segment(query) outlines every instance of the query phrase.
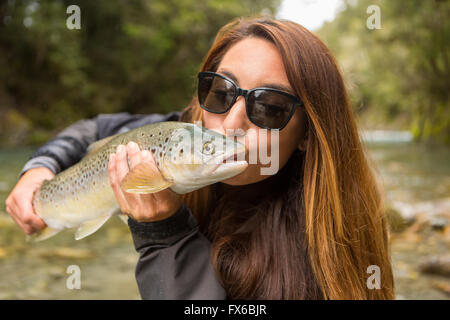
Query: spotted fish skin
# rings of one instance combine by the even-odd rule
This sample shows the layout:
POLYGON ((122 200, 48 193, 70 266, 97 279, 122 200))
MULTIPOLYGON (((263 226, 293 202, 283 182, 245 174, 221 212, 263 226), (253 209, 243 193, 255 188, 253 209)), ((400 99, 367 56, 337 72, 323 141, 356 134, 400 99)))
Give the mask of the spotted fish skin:
POLYGON ((36 212, 48 226, 42 232, 34 237, 35 241, 44 240, 67 228, 78 228, 74 239, 81 239, 95 232, 112 216, 120 213, 120 209, 109 181, 108 164, 110 154, 115 153, 118 145, 125 145, 131 141, 137 143, 141 150, 149 150, 153 155, 159 169, 158 173, 149 174, 144 170, 130 171, 127 184, 133 187, 126 192, 149 193, 169 187, 175 192, 182 194, 193 191, 205 186, 237 175, 247 167, 247 161, 237 161, 227 164, 223 160, 245 153, 245 146, 216 132, 189 123, 179 122, 161 122, 144 126, 125 133, 110 137, 96 143, 90 152, 80 162, 58 174, 52 180, 46 180, 34 194, 33 205, 36 212), (159 174, 159 180, 153 178, 159 174), (163 181, 164 185, 159 184, 163 181))

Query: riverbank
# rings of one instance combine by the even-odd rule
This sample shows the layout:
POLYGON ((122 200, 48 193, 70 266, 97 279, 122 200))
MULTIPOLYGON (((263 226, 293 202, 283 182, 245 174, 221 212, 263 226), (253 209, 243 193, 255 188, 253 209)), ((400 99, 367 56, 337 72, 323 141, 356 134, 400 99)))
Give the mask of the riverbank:
POLYGON ((66 230, 54 238, 38 243, 30 243, 25 241, 25 236, 4 212, 0 212, 0 227, 2 231, 0 235, 0 300, 7 299, 140 299, 134 275, 134 269, 138 258, 127 226, 117 219, 112 219, 99 231, 82 241, 75 241, 73 237, 73 230, 66 230), (69 289, 66 282, 72 274, 68 266, 78 266, 80 271, 80 289, 69 289))
POLYGON ((450 226, 448 225, 441 229, 434 229, 431 224, 418 220, 403 231, 403 232, 391 234, 390 241, 391 256, 394 272, 397 299, 450 299, 450 275, 447 270, 450 266, 450 226))

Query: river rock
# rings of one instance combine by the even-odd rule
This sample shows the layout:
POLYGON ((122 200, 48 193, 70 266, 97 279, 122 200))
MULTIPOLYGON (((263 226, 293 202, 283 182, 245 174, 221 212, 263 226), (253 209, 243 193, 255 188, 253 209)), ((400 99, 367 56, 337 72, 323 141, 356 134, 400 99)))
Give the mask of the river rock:
POLYGON ((89 259, 94 257, 95 255, 93 251, 88 249, 77 248, 63 247, 59 247, 55 248, 43 248, 40 250, 35 250, 34 253, 40 257, 47 258, 52 258, 73 259, 89 259))
MULTIPOLYGON (((391 203, 390 208, 391 214, 396 211, 396 214, 401 216, 404 222, 403 225, 411 226, 407 230, 419 232, 427 228, 437 231, 445 231, 446 227, 450 225, 450 198, 444 198, 431 201, 412 203, 407 203, 398 201, 391 203)), ((391 231, 399 230, 397 231, 403 231, 402 224, 398 225, 402 220, 394 216, 394 218, 389 216, 390 211, 387 211, 388 220, 396 222, 393 226, 398 226, 391 231)))
POLYGON ((450 277, 450 256, 434 256, 428 258, 419 265, 419 268, 421 272, 430 274, 434 274, 443 276, 450 277))
POLYGON ((387 207, 385 211, 390 231, 396 233, 404 231, 408 225, 407 221, 405 220, 399 211, 391 207, 387 207))
POLYGON ((433 282, 432 285, 433 287, 446 294, 449 296, 450 296, 450 284, 445 282, 433 282))
POLYGON ((443 231, 446 227, 446 226, 450 225, 449 220, 447 217, 437 216, 432 218, 431 217, 430 224, 433 229, 434 230, 443 231))
POLYGON ((448 198, 438 199, 431 201, 418 202, 414 203, 398 201, 393 201, 391 204, 392 208, 398 211, 402 216, 405 220, 411 223, 415 221, 419 215, 424 215, 430 220, 436 217, 450 219, 450 197, 448 198))

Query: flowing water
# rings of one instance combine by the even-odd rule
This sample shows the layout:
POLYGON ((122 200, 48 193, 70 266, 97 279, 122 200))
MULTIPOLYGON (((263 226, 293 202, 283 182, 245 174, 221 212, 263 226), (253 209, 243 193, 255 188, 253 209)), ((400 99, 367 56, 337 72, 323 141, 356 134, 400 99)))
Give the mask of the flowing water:
MULTIPOLYGON (((38 243, 27 243, 24 235, 5 212, 5 199, 17 181, 17 176, 23 165, 35 149, 27 148, 0 149, 0 299, 140 299, 134 276, 134 270, 138 255, 134 249, 128 227, 118 219, 111 219, 96 233, 80 241, 74 241, 72 230, 67 230, 46 241, 38 243), (73 267, 80 271, 81 279, 81 289, 67 289, 73 285, 73 267)), ((450 149, 445 147, 429 147, 412 143, 402 137, 401 141, 392 141, 384 139, 381 143, 373 142, 368 145, 369 156, 375 164, 385 186, 386 198, 398 208, 407 210, 427 203, 431 209, 436 204, 445 206, 450 196, 450 149)), ((438 282, 450 285, 447 278, 424 276, 417 269, 417 260, 432 254, 445 254, 449 249, 434 237, 421 239, 418 244, 413 241, 395 240, 392 244, 392 255, 398 298, 415 299, 445 299, 449 296, 437 289, 434 284, 438 282)))
POLYGON ((425 274, 420 271, 421 265, 435 257, 445 257, 449 262, 450 256, 450 148, 445 146, 423 145, 410 142, 403 133, 397 135, 393 133, 389 135, 371 135, 381 139, 368 139, 368 154, 375 166, 382 183, 387 204, 401 213, 407 220, 416 217, 415 222, 402 233, 392 233, 390 239, 391 255, 394 273, 397 299, 450 299, 450 280, 449 276, 425 274), (441 230, 434 230, 429 225, 445 216, 444 222, 448 225, 441 230), (428 221, 428 224, 420 222, 420 219, 428 221))
POLYGON ((118 218, 111 219, 97 232, 83 240, 75 241, 73 230, 67 230, 52 238, 38 243, 30 243, 25 241, 24 235, 5 212, 5 199, 16 182, 18 173, 34 150, 29 148, 16 148, 14 149, 0 149, 0 299, 140 299, 134 275, 134 270, 138 255, 134 248, 128 227, 118 218), (73 277, 77 274, 79 269, 81 289, 76 289, 77 284, 73 277))

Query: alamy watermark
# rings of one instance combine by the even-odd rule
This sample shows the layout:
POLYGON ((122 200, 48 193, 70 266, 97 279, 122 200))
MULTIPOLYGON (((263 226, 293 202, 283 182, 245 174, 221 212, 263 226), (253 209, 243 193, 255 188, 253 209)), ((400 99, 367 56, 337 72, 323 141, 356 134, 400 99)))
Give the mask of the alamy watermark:
POLYGON ((376 265, 370 265, 367 269, 367 274, 371 274, 368 278, 366 282, 367 288, 371 290, 376 289, 381 289, 381 274, 380 267, 376 265))
POLYGON ((371 15, 366 19, 366 25, 369 30, 377 29, 381 29, 381 10, 379 6, 377 5, 371 5, 367 7, 366 12, 366 13, 371 15))
POLYGON ((66 13, 71 15, 66 19, 66 27, 70 30, 75 30, 73 29, 80 30, 81 28, 81 10, 79 6, 77 5, 71 5, 67 7, 66 12, 66 13))
POLYGON ((79 266, 77 265, 69 265, 66 270, 66 273, 71 275, 67 278, 66 283, 66 288, 70 290, 72 290, 77 289, 77 290, 81 289, 81 270, 79 266))

